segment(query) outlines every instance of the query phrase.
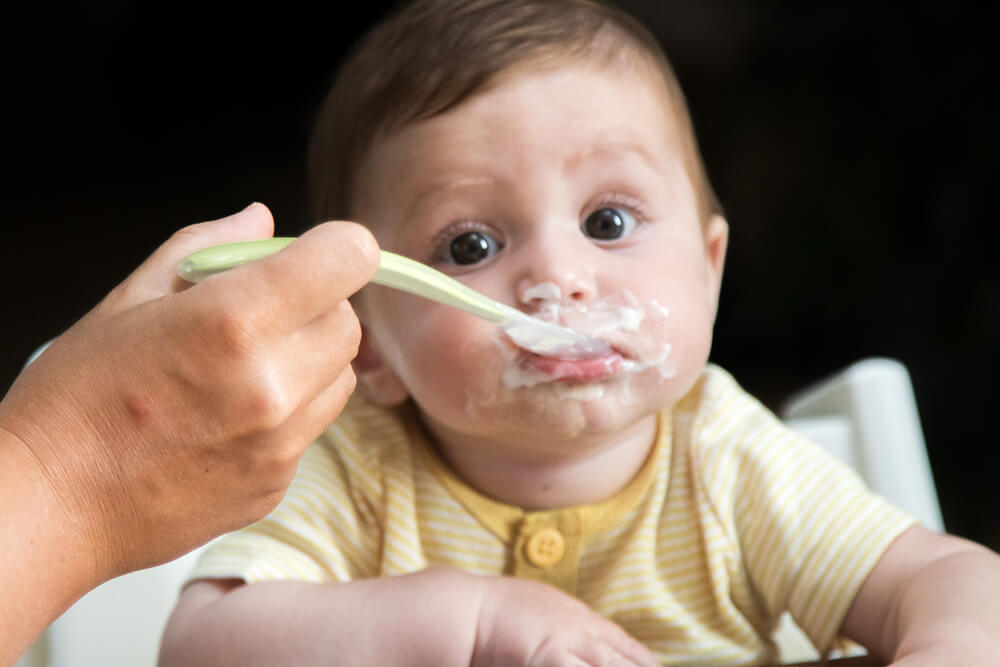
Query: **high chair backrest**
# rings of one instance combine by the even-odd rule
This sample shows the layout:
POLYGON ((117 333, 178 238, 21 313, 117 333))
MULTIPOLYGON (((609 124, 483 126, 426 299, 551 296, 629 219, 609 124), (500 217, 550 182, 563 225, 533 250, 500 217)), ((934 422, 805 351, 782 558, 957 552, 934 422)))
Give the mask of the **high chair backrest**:
POLYGON ((943 531, 943 522, 926 449, 910 376, 905 367, 897 361, 883 358, 873 358, 857 362, 836 374, 798 392, 788 399, 781 412, 786 424, 821 445, 859 473, 871 488, 893 504, 915 516, 929 529, 943 531))
MULTIPOLYGON (((943 521, 927 455, 919 416, 909 373, 899 361, 882 358, 872 358, 857 362, 839 372, 797 392, 785 402, 780 414, 787 425, 817 443, 860 474, 872 490, 917 518, 929 529, 943 531, 943 521)), ((784 663, 817 659, 818 653, 789 615, 785 614, 774 636, 784 663)))

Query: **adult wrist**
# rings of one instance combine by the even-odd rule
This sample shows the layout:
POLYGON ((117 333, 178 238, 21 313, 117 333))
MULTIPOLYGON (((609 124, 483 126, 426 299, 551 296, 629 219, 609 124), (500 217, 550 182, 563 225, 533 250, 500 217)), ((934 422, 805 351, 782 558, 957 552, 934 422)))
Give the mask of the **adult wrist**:
POLYGON ((78 599, 101 580, 89 543, 80 543, 69 526, 66 512, 39 462, 25 442, 4 426, 0 424, 0 593, 5 601, 0 614, 0 664, 13 663, 43 629, 78 599))

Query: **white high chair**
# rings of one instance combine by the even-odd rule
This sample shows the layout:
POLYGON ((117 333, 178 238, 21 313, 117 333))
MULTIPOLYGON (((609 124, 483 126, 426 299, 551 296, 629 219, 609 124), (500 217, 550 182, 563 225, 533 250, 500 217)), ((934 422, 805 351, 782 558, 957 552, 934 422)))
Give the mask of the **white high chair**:
MULTIPOLYGON (((921 520, 929 529, 942 530, 942 522, 909 376, 902 364, 888 359, 871 359, 859 362, 793 396, 781 412, 788 425, 822 445, 861 474, 875 491, 921 520)), ((86 595, 51 625, 15 667, 148 667, 155 665, 161 632, 176 600, 180 586, 197 557, 197 551, 171 562, 151 569, 131 573, 108 582, 86 595)), ((775 636, 784 662, 816 659, 817 653, 809 641, 787 615, 775 636)))
POLYGON ((194 564, 201 548, 166 564, 117 577, 92 590, 52 623, 15 667, 151 667, 157 664, 160 637, 179 594, 181 585, 194 564))
MULTIPOLYGON (((942 532, 943 524, 910 377, 905 367, 897 361, 883 358, 873 358, 857 362, 840 372, 798 392, 787 400, 780 413, 786 425, 822 446, 840 460, 858 471, 870 488, 893 504, 916 517, 926 528, 942 532)), ((818 653, 789 615, 785 614, 775 636, 783 662, 796 662, 817 659, 818 653)))

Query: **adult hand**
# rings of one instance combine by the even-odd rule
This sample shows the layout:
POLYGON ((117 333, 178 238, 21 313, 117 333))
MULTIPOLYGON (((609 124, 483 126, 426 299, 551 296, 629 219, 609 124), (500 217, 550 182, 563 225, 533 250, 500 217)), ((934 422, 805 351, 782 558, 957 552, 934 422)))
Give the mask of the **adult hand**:
POLYGON ((355 224, 336 222, 318 225, 279 253, 189 286, 176 277, 175 267, 186 254, 214 244, 272 235, 271 212, 258 203, 233 216, 181 229, 87 315, 62 335, 18 377, 0 406, 0 491, 5 527, 0 533, 0 585, 7 601, 48 567, 63 583, 37 581, 35 595, 49 596, 49 620, 89 588, 117 574, 169 560, 224 532, 248 524, 269 512, 283 496, 305 447, 335 418, 355 385, 350 365, 360 337, 359 324, 346 298, 371 278, 378 263, 377 246, 369 233, 355 224))

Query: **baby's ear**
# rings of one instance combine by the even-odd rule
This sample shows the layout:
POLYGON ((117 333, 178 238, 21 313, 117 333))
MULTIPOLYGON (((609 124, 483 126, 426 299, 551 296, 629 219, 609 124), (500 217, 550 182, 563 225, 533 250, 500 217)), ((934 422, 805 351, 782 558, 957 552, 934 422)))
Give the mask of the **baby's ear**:
POLYGON ((710 274, 709 295, 713 308, 717 307, 723 272, 725 258, 728 242, 728 223, 721 215, 713 215, 706 224, 705 231, 706 257, 710 274))
POLYGON ((389 366, 385 364, 374 340, 362 323, 362 335, 357 356, 351 363, 358 381, 358 388, 364 396, 375 403, 384 407, 391 407, 402 403, 409 398, 409 392, 395 373, 389 366))

